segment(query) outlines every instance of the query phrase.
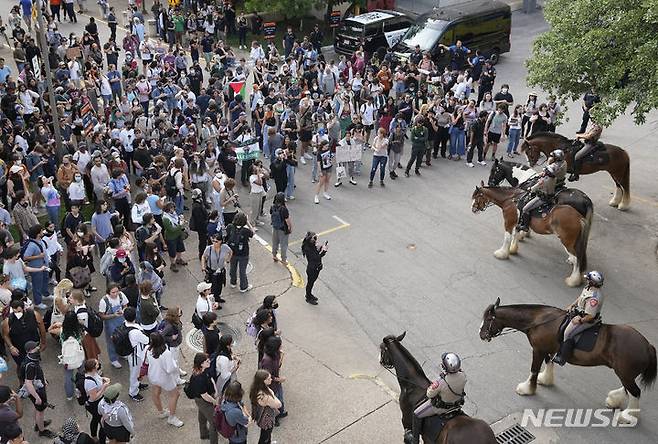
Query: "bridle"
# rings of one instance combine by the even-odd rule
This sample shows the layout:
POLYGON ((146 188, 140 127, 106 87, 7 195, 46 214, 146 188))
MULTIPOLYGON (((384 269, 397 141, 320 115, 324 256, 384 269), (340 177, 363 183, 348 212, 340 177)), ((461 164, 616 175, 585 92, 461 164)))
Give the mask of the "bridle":
MULTIPOLYGON (((409 379, 398 376, 393 370, 394 369, 394 365, 387 349, 384 348, 380 352, 380 365, 393 376, 400 381, 403 381, 423 390, 427 389, 426 388, 409 379), (385 349, 386 357, 389 362, 385 363, 384 360, 384 349, 385 349)), ((389 343, 393 341, 384 341, 384 343, 389 343)))
POLYGON ((478 204, 471 207, 474 213, 484 212, 488 208, 496 204, 492 200, 486 197, 478 186, 476 197, 472 200, 474 200, 474 204, 478 204), (483 204, 479 203, 483 198, 488 200, 483 204))
MULTIPOLYGON (((485 336, 483 339, 488 342, 489 342, 494 338, 516 332, 522 332, 527 334, 530 330, 534 328, 554 321, 561 318, 563 315, 556 316, 544 321, 534 324, 533 324, 528 327, 519 329, 508 327, 501 328, 497 333, 491 335, 491 329, 494 324, 496 317, 495 313, 488 319, 489 323, 485 331, 485 336)), ((484 328, 484 322, 482 327, 484 328)))

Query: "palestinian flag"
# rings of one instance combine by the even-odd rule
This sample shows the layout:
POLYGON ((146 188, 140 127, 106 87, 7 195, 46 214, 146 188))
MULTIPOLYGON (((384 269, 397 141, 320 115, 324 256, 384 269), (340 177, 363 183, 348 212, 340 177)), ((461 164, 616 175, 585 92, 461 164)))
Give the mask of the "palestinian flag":
POLYGON ((247 98, 246 87, 246 81, 240 81, 238 82, 231 82, 229 83, 229 87, 233 90, 234 94, 234 95, 238 95, 242 96, 243 100, 247 98))

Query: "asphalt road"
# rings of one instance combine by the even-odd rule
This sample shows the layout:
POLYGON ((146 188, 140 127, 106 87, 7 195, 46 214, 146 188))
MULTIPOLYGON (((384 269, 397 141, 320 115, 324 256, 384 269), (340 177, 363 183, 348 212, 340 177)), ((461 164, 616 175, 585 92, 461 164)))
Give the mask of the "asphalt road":
MULTIPOLYGON (((566 306, 576 298, 581 290, 568 288, 563 281, 570 271, 565 252, 556 237, 536 236, 520 245, 520 255, 504 262, 496 259, 492 253, 503 242, 502 215, 495 206, 476 216, 470 212, 471 193, 480 180, 486 180, 490 168, 467 169, 463 163, 440 160, 422 169, 422 177, 401 178, 394 182, 387 179, 386 188, 366 188, 367 177, 361 176, 357 188, 348 184, 330 191, 334 199, 313 206, 307 180, 298 180, 297 200, 290 205, 297 226, 322 231, 347 223, 351 226, 325 235, 331 246, 320 279, 348 310, 376 347, 386 334, 407 332, 405 341, 429 374, 435 376, 442 351, 455 351, 463 357, 463 367, 469 376, 467 411, 492 422, 525 408, 603 407, 607 391, 621 386, 611 369, 567 367, 556 371, 556 385, 553 389, 539 388, 536 397, 520 397, 513 389, 529 375, 531 350, 523 334, 517 333, 483 343, 477 334, 484 309, 499 296, 503 304, 532 303, 566 306)), ((590 268, 601 270, 606 275, 604 318, 607 322, 632 324, 654 344, 658 343, 656 288, 656 236, 658 197, 655 187, 655 154, 652 138, 656 133, 656 112, 647 120, 654 122, 637 128, 626 115, 604 132, 603 140, 627 148, 631 154, 633 202, 630 211, 623 213, 607 205, 614 186, 606 172, 583 177, 576 187, 586 192, 594 202, 595 214, 588 252, 590 268)), ((534 38, 548 27, 541 15, 513 14, 512 52, 501 57, 496 84, 508 83, 517 102, 524 101, 530 89, 525 83, 526 71, 523 63, 534 38)), ((658 426, 655 391, 643 392, 641 424, 634 430, 616 430, 611 428, 555 429, 560 442, 653 443, 658 426)), ((573 134, 581 122, 578 105, 568 111, 569 121, 557 130, 564 135, 573 134)), ((301 168, 297 177, 308 177, 308 168, 301 168)))
MULTIPOLYGON (((491 253, 502 244, 502 217, 497 207, 476 216, 470 212, 470 197, 475 185, 488 176, 488 168, 467 169, 464 164, 442 160, 422 169, 422 177, 401 178, 394 182, 387 179, 386 188, 366 188, 367 177, 361 175, 358 186, 347 185, 330 191, 334 198, 314 206, 310 178, 310 166, 300 167, 297 174, 297 200, 289 204, 298 236, 308 228, 319 232, 333 230, 324 236, 331 244, 321 276, 322 298, 335 298, 349 311, 350 321, 359 326, 372 342, 364 344, 370 354, 386 334, 408 331, 405 341, 430 376, 437 376, 440 353, 450 350, 461 354, 469 378, 467 412, 492 422, 525 408, 603 407, 606 393, 620 385, 611 370, 603 368, 578 368, 569 366, 556 372, 556 388, 540 388, 534 397, 519 397, 513 389, 528 377, 531 350, 522 334, 507 335, 488 344, 479 340, 478 331, 483 310, 499 296, 503 303, 545 303, 563 307, 576 298, 580 290, 567 288, 563 281, 570 269, 557 238, 537 236, 521 245, 519 256, 506 261, 496 260, 491 253)), ((606 173, 583 177, 577 186, 591 196, 595 206, 595 215, 588 254, 591 266, 606 273, 604 318, 611 323, 629 323, 642 332, 653 344, 658 344, 657 303, 654 296, 658 281, 656 270, 656 237, 658 192, 655 187, 655 154, 652 138, 656 132, 656 112, 648 120, 654 122, 638 128, 625 116, 604 132, 603 140, 627 148, 631 154, 633 201, 630 211, 623 213, 607 205, 614 186, 606 173)), ((547 28, 540 14, 530 16, 514 13, 511 52, 501 58, 496 86, 506 82, 519 103, 530 90, 525 84, 524 62, 534 37, 547 28)), ((634 429, 555 429, 560 442, 653 443, 658 429, 658 415, 652 408, 656 403, 656 391, 647 391, 642 398, 643 413, 639 426, 634 429)), ((580 117, 577 108, 568 113, 571 120, 558 129, 567 136, 576 130, 580 117)), ((6 18, 10 4, 0 5, 0 13, 6 18)), ((11 53, 3 46, 0 55, 11 61, 11 53)), ((63 23, 60 28, 68 34, 73 26, 63 23)), ((299 243, 290 245, 294 253, 299 254, 299 243)), ((364 173, 371 162, 365 160, 364 173)), ((100 25, 102 36, 108 32, 100 25)))

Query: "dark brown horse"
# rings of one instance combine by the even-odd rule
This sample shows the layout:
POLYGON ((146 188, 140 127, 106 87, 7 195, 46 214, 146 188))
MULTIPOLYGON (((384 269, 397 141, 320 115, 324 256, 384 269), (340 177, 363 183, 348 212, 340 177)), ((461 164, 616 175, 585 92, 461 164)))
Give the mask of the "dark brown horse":
MULTIPOLYGON (((405 430, 411 430, 413 410, 426 396, 426 391, 430 382, 419 363, 401 343, 406 333, 405 332, 398 336, 389 335, 384 338, 380 346, 380 364, 384 367, 390 369, 394 367, 400 388, 399 404, 402 414, 402 423, 405 430)), ((431 443, 444 444, 496 444, 495 436, 489 425, 481 420, 462 415, 448 420, 441 431, 436 441, 432 441, 431 438, 423 435, 423 441, 427 444, 431 443)))
MULTIPOLYGON (((585 366, 605 366, 612 368, 621 381, 623 386, 608 393, 605 404, 610 408, 620 408, 625 406, 628 396, 628 405, 619 418, 625 422, 633 423, 639 415, 639 400, 641 391, 635 381, 639 375, 644 388, 651 387, 655 381, 657 369, 655 349, 642 334, 629 325, 602 324, 595 347, 589 352, 575 350, 568 362, 574 365, 585 366)), ((558 330, 567 313, 564 309, 543 305, 518 305, 500 306, 500 297, 485 310, 479 334, 481 339, 487 341, 498 336, 507 328, 525 333, 533 350, 531 369, 529 379, 517 385, 516 392, 521 395, 534 395, 538 383, 549 387, 554 381, 554 363, 549 359, 559 351, 558 330), (546 362, 545 369, 540 373, 542 362, 546 362)))
MULTIPOLYGON (((586 253, 593 211, 591 205, 587 210, 584 216, 572 206, 557 204, 548 212, 547 217, 531 217, 530 229, 539 234, 553 234, 557 235, 568 254, 567 260, 572 266, 572 274, 564 280, 568 286, 573 287, 580 285, 582 281, 582 275, 587 265, 587 257, 586 253)), ((481 186, 477 187, 472 195, 472 211, 475 213, 486 210, 488 206, 494 204, 502 209, 505 231, 503 245, 493 253, 497 259, 508 259, 510 254, 517 254, 520 235, 516 230, 519 214, 517 206, 517 201, 526 191, 520 188, 510 187, 485 187, 482 181, 481 186)))
MULTIPOLYGON (((614 195, 608 204, 622 210, 628 209, 631 200, 630 191, 630 163, 628 153, 623 149, 617 146, 609 144, 604 144, 608 160, 604 163, 594 163, 585 161, 582 165, 580 174, 590 174, 600 171, 607 171, 615 182, 616 190, 614 195)), ((572 161, 573 157, 570 153, 573 149, 573 141, 557 133, 539 132, 526 138, 522 143, 520 149, 526 156, 530 165, 534 166, 538 161, 541 153, 548 157, 551 151, 559 148, 565 150, 568 171, 572 171, 572 161)))

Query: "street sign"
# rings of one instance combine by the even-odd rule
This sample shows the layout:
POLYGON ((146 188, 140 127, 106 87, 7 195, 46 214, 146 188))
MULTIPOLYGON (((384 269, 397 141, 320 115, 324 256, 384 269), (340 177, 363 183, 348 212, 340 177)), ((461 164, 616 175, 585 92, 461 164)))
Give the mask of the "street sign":
POLYGON ((263 24, 263 28, 264 36, 265 39, 273 39, 275 38, 276 30, 276 23, 274 22, 268 22, 263 24))
POLYGON ((32 64, 34 68, 34 74, 37 81, 38 82, 40 82, 41 78, 41 68, 40 64, 39 57, 35 55, 32 59, 32 64))
POLYGON ((340 24, 341 16, 341 12, 339 11, 332 11, 330 18, 330 27, 334 28, 339 26, 340 24))

